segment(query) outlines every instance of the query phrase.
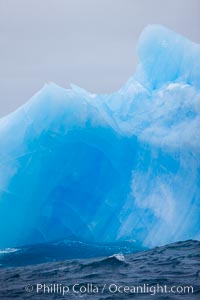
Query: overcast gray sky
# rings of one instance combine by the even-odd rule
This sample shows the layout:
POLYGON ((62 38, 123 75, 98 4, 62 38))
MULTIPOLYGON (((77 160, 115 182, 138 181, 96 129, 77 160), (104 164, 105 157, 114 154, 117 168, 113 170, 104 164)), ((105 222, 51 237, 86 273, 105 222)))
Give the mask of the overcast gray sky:
POLYGON ((109 93, 118 89, 133 73, 137 64, 136 45, 140 33, 147 24, 158 23, 164 25, 186 36, 196 42, 200 42, 200 0, 65 0, 0 0, 0 117, 12 111, 25 102, 47 82, 52 81, 68 89, 70 83, 74 83, 92 92, 99 93, 109 93))

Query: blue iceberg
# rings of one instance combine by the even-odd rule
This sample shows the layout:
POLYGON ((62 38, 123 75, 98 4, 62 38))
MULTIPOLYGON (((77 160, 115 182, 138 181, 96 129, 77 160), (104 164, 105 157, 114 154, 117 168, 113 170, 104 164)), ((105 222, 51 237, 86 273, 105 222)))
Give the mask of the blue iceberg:
POLYGON ((145 247, 150 247, 180 240, 200 238, 200 46, 161 26, 151 25, 146 28, 141 35, 138 45, 138 54, 140 62, 135 73, 118 92, 108 95, 98 95, 92 94, 74 85, 68 90, 51 83, 46 85, 24 105, 10 115, 0 119, 0 247, 10 247, 58 240, 63 238, 95 242, 108 242, 133 240, 145 247))

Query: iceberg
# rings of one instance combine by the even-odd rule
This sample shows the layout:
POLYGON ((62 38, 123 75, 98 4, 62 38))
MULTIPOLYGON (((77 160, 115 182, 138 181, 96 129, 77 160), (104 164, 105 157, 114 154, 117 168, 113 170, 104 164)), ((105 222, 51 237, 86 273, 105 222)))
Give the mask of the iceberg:
POLYGON ((107 95, 98 95, 92 94, 74 85, 68 90, 51 83, 46 85, 25 104, 9 115, 0 119, 0 247, 9 247, 47 242, 64 238, 94 242, 109 242, 134 240, 147 248, 181 240, 200 238, 200 46, 160 25, 149 25, 141 34, 137 49, 140 62, 135 73, 121 89, 115 93, 107 95))

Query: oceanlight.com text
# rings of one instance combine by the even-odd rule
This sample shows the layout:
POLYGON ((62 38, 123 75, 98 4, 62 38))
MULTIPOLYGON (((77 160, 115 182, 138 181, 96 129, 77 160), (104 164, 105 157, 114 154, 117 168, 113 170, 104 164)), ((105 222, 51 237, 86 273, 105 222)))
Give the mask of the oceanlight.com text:
POLYGON ((159 294, 194 294, 194 287, 191 285, 186 286, 184 285, 174 285, 170 286, 157 284, 153 285, 148 284, 138 285, 131 285, 133 284, 127 285, 125 284, 123 285, 115 283, 103 284, 95 284, 91 283, 85 284, 78 283, 67 285, 54 283, 50 284, 42 283, 38 283, 35 285, 27 285, 24 290, 28 293, 44 294, 55 295, 60 295, 64 296, 68 294, 86 294, 90 295, 107 293, 112 294, 148 294, 152 296, 159 294))

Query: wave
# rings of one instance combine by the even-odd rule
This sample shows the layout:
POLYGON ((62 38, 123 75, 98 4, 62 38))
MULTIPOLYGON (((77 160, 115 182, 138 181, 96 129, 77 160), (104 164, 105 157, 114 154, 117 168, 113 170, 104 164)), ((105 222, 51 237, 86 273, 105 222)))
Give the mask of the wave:
MULTIPOLYGON (((189 240, 168 245, 140 252, 129 254, 116 253, 105 257, 99 258, 68 260, 57 262, 51 262, 35 265, 11 268, 0 268, 0 282, 2 299, 23 299, 27 296, 24 291, 24 287, 30 283, 34 286, 39 282, 53 282, 66 284, 70 287, 77 283, 86 285, 93 284, 97 285, 101 287, 105 284, 108 286, 113 283, 119 286, 130 286, 137 285, 142 286, 145 284, 149 286, 154 285, 181 286, 193 286, 194 292, 190 294, 160 294, 155 296, 155 299, 164 300, 166 299, 171 300, 196 300, 200 299, 200 289, 199 285, 200 279, 200 241, 189 240)), ((104 294, 92 294, 76 295, 72 294, 68 295, 70 299, 75 297, 85 299, 99 300, 100 299, 113 299, 111 294, 106 289, 104 294)), ((148 300, 153 297, 148 294, 136 295, 129 295, 115 294, 114 299, 143 299, 148 300)), ((33 292, 29 294, 29 299, 35 299, 37 294, 33 292)), ((40 299, 47 299, 42 294, 40 299)))
POLYGON ((140 251, 145 249, 136 244, 134 241, 129 241, 114 243, 107 243, 103 244, 95 243, 91 243, 80 241, 69 241, 71 240, 63 240, 47 243, 33 245, 29 246, 18 247, 18 249, 13 248, 1 249, 0 252, 0 263, 1 267, 14 266, 20 266, 33 265, 43 263, 59 261, 63 260, 67 260, 100 257, 106 257, 106 262, 113 261, 117 260, 122 262, 124 259, 123 255, 132 253, 140 251))

